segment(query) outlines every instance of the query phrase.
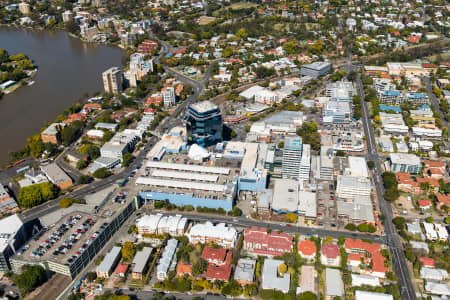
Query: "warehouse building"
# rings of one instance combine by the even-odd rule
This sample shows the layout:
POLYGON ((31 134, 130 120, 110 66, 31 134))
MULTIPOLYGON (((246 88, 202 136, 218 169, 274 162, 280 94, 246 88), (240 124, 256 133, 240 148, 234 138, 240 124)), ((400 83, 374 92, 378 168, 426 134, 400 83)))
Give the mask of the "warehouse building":
POLYGON ((41 169, 48 179, 51 182, 57 186, 62 190, 72 186, 72 179, 55 163, 51 163, 53 164, 43 165, 42 164, 41 169))

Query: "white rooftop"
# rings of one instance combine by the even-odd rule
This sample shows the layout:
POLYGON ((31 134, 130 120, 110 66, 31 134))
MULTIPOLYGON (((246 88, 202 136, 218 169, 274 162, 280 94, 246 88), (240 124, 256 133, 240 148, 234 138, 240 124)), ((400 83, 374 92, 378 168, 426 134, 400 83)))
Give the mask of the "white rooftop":
POLYGON ((10 242, 14 240, 15 236, 19 230, 20 230, 23 225, 23 224, 22 220, 17 216, 19 215, 12 215, 5 218, 1 219, 0 220, 0 252, 3 252, 10 243, 10 242))
POLYGON ((369 177, 369 171, 368 171, 366 159, 363 157, 349 156, 351 157, 348 157, 350 171, 352 176, 369 177))
POLYGON ((231 169, 227 168, 214 167, 193 165, 181 164, 163 162, 153 161, 148 161, 146 165, 147 167, 173 170, 184 171, 189 171, 193 172, 206 173, 219 174, 228 175, 231 169))
POLYGON ((217 175, 203 174, 188 172, 183 172, 169 171, 157 169, 152 172, 152 176, 157 177, 163 177, 170 178, 187 180, 189 179, 199 181, 217 182, 219 176, 217 175))
POLYGON ((224 192, 226 189, 226 185, 216 184, 203 183, 188 181, 169 180, 161 179, 150 177, 139 177, 136 181, 136 185, 147 185, 163 187, 172 188, 177 188, 195 190, 199 190, 219 192, 224 192))
POLYGON ((357 290, 355 292, 355 300, 392 300, 394 299, 392 295, 380 293, 357 290))

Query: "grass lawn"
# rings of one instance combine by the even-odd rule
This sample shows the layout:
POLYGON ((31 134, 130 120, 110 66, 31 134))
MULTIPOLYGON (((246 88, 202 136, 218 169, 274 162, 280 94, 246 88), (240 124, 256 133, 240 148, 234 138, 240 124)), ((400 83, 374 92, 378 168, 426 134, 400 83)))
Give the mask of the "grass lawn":
POLYGON ((198 21, 199 25, 206 25, 215 21, 216 19, 215 17, 205 16, 201 16, 198 21))
POLYGON ((227 10, 230 8, 234 10, 246 9, 254 7, 257 7, 258 5, 254 3, 244 2, 238 2, 230 5, 217 10, 213 12, 213 15, 217 17, 221 15, 223 10, 227 10))

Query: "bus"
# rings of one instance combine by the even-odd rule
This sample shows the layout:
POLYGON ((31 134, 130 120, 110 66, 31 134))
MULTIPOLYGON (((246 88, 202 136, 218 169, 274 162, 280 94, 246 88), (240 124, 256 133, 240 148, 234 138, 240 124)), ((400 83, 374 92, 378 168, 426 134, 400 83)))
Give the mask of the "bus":
POLYGON ((16 170, 17 175, 18 174, 20 174, 26 171, 30 168, 29 166, 26 166, 24 167, 16 170))
POLYGON ((13 166, 16 166, 24 162, 25 160, 26 159, 22 159, 18 161, 17 160, 14 164, 13 162, 13 166))

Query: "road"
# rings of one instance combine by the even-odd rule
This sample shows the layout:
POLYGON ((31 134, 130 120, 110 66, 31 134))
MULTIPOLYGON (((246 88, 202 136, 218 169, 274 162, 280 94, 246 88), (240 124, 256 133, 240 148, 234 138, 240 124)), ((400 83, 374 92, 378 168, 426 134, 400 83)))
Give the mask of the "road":
POLYGON ((127 295, 134 296, 140 300, 146 300, 155 299, 154 297, 160 294, 164 295, 164 297, 174 297, 180 300, 190 300, 195 297, 199 297, 205 300, 220 300, 227 299, 226 296, 217 294, 216 295, 208 294, 202 293, 204 294, 193 294, 171 293, 167 293, 139 290, 135 291, 131 291, 127 289, 121 290, 123 289, 104 289, 104 291, 110 291, 116 294, 121 295, 127 295))
POLYGON ((357 74, 357 90, 361 99, 363 115, 363 121, 368 151, 366 158, 367 160, 371 160, 375 163, 375 167, 373 171, 376 191, 380 210, 385 218, 385 222, 384 226, 386 241, 393 256, 392 260, 393 264, 394 270, 398 277, 398 283, 402 297, 406 300, 415 300, 417 299, 410 276, 405 255, 404 254, 402 243, 392 222, 393 217, 394 218, 391 204, 383 198, 384 192, 383 183, 381 179, 382 170, 380 157, 377 155, 377 151, 373 127, 371 123, 368 106, 365 100, 363 86, 361 80, 360 73, 357 74))
POLYGON ((440 103, 436 96, 433 92, 432 83, 431 85, 430 78, 428 77, 423 77, 424 82, 426 87, 427 93, 436 112, 439 112, 441 116, 440 118, 442 122, 443 127, 445 127, 449 128, 449 124, 445 118, 445 113, 440 110, 440 103))
MULTIPOLYGON (((342 236, 349 238, 357 238, 370 240, 377 243, 385 243, 385 238, 375 235, 352 232, 332 230, 312 227, 302 227, 294 225, 279 223, 255 220, 245 217, 230 217, 210 214, 208 215, 189 212, 182 212, 183 216, 187 217, 189 220, 197 222, 203 222, 208 221, 216 223, 225 223, 239 227, 248 228, 256 226, 257 227, 265 227, 274 230, 282 230, 283 232, 304 235, 317 235, 323 237, 331 236, 335 238, 342 236)), ((161 212, 166 215, 175 215, 180 214, 179 212, 161 212)))

